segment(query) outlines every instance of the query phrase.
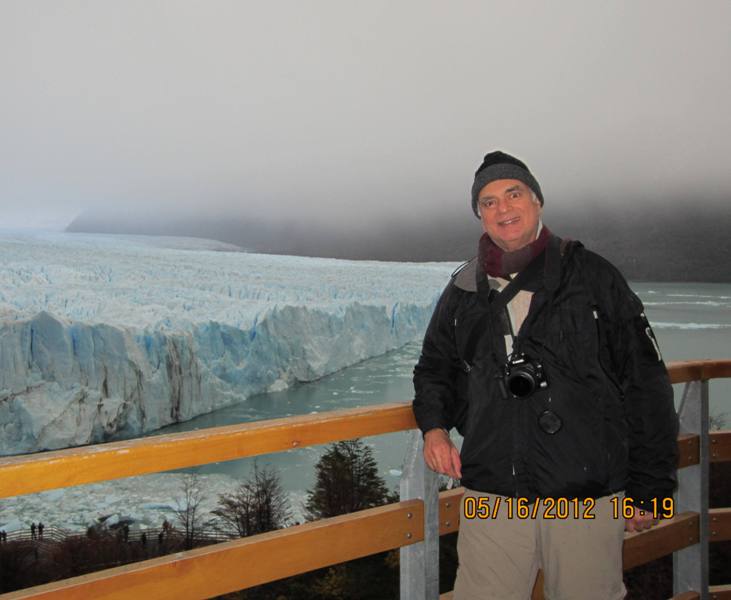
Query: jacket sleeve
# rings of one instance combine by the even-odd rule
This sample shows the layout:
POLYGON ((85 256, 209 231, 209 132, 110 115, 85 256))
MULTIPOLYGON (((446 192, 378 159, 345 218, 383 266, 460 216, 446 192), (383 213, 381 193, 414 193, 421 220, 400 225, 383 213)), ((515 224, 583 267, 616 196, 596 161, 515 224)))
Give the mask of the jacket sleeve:
POLYGON ((614 370, 623 395, 625 417, 628 429, 629 475, 626 496, 634 501, 635 507, 641 507, 654 498, 661 499, 671 497, 676 484, 678 419, 673 400, 673 391, 662 355, 640 299, 632 291, 626 281, 616 268, 606 263, 610 270, 610 285, 611 311, 608 315, 609 344, 614 370))
POLYGON ((443 428, 448 431, 455 425, 456 378, 459 367, 454 334, 454 313, 456 289, 451 281, 438 301, 426 332, 420 357, 414 369, 414 378, 415 398, 413 402, 413 410, 418 424, 423 434, 434 428, 443 428))

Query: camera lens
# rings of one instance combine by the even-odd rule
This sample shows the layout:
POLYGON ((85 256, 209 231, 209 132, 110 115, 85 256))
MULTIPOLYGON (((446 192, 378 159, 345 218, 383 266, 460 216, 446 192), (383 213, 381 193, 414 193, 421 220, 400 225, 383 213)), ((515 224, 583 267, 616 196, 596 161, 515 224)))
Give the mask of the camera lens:
POLYGON ((529 395, 535 390, 535 381, 531 373, 525 369, 521 369, 510 374, 507 381, 508 387, 513 396, 521 398, 529 395))
POLYGON ((547 387, 548 383, 545 378, 542 365, 539 361, 530 358, 523 353, 513 353, 508 359, 502 370, 503 380, 502 387, 503 393, 507 398, 508 392, 515 398, 525 398, 535 393, 538 389, 547 387))

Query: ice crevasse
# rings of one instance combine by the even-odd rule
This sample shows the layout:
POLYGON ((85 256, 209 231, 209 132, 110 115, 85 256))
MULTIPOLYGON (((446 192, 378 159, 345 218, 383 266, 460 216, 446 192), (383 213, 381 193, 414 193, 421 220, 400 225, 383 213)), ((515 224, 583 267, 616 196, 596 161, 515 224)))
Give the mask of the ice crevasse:
POLYGON ((5 259, 0 269, 0 455, 59 448, 122 437, 131 437, 226 406, 258 393, 317 378, 420 338, 453 264, 432 263, 418 264, 353 261, 249 254, 232 247, 204 240, 68 234, 0 234, 0 249, 5 259))

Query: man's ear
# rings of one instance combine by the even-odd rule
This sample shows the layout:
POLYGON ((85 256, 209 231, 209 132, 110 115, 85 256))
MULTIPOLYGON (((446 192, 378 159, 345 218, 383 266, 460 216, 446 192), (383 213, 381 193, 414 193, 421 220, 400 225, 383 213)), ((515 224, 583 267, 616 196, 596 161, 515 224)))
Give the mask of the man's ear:
POLYGON ((539 205, 539 216, 541 216, 543 212, 543 205, 540 201, 535 193, 532 193, 532 198, 531 198, 533 202, 539 205))

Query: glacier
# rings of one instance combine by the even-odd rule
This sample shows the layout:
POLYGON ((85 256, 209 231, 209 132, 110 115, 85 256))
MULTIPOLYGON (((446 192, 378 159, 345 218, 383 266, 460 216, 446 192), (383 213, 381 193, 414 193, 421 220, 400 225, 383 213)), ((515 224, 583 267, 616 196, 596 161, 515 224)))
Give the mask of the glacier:
POLYGON ((237 247, 209 240, 186 238, 0 231, 0 455, 16 454, 133 437, 209 412, 260 393, 315 379, 422 337, 440 292, 456 265, 449 263, 397 263, 251 254, 237 247))

